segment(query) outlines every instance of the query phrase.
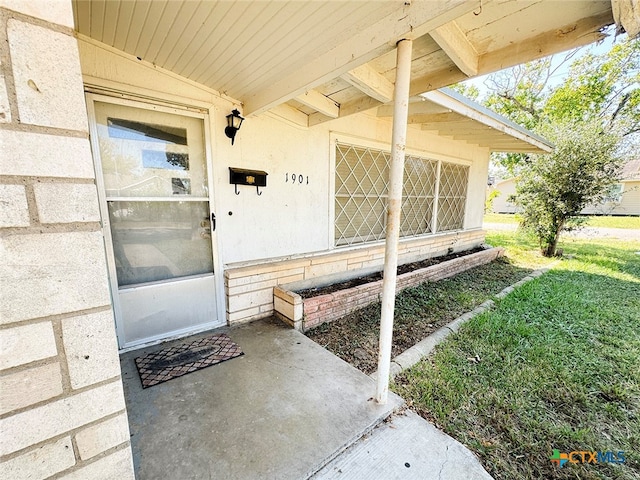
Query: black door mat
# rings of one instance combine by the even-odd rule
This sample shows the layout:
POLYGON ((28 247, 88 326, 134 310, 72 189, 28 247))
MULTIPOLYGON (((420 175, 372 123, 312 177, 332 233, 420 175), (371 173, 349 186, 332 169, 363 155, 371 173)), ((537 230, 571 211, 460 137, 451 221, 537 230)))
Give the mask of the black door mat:
POLYGON ((143 388, 147 388, 207 367, 212 366, 233 358, 243 355, 242 349, 225 334, 215 334, 189 343, 185 343, 171 347, 139 357, 135 358, 135 363, 140 376, 143 388))

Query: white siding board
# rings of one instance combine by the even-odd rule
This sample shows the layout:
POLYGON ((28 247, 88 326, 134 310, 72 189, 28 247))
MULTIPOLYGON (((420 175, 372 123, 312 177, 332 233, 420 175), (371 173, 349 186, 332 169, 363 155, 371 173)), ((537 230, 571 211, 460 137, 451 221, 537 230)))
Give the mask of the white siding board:
POLYGON ((91 36, 95 38, 102 38, 104 17, 106 4, 105 0, 96 0, 91 2, 91 9, 90 28, 91 36))
MULTIPOLYGON (((219 79, 221 85, 225 85, 229 84, 234 85, 241 83, 245 79, 252 76, 267 64, 267 59, 274 54, 274 45, 280 45, 288 39, 292 38, 291 33, 295 28, 300 26, 305 20, 310 21, 315 15, 315 11, 310 13, 305 10, 296 10, 282 22, 281 29, 267 34, 266 30, 260 29, 270 41, 262 40, 247 56, 238 59, 242 68, 232 70, 228 69, 221 72, 219 79)), ((320 7, 320 2, 316 3, 318 10, 320 7)))
MULTIPOLYGON (((336 40, 335 35, 340 31, 340 38, 348 38, 357 32, 359 28, 350 22, 350 18, 356 14, 356 10, 369 7, 376 2, 346 2, 336 9, 336 5, 328 1, 315 16, 309 19, 312 26, 306 25, 304 30, 299 29, 294 33, 293 38, 298 38, 299 42, 293 42, 286 40, 274 46, 273 50, 277 55, 265 63, 262 69, 263 73, 273 68, 285 75, 301 65, 293 65, 290 60, 296 53, 303 54, 303 57, 316 57, 319 47, 315 39, 329 36, 335 44, 336 40)), ((272 81, 265 75, 258 74, 247 78, 248 82, 244 85, 240 84, 244 89, 252 92, 260 89, 272 81)), ((326 45, 322 50, 329 50, 334 45, 326 45)))
POLYGON ((194 41, 195 38, 202 34, 203 30, 206 31, 207 25, 211 25, 210 22, 216 20, 216 14, 214 14, 218 9, 218 2, 212 9, 205 3, 200 3, 188 23, 185 25, 183 33, 173 47, 168 55, 164 67, 170 70, 174 70, 175 65, 186 56, 186 52, 194 41))
POLYGON ((73 0, 74 23, 75 23, 76 30, 81 31, 88 32, 90 28, 90 23, 91 19, 90 14, 90 10, 87 8, 80 8, 81 2, 78 0, 73 0))
MULTIPOLYGON (((116 32, 112 45, 119 50, 124 50, 129 34, 129 28, 133 19, 139 17, 135 15, 134 10, 142 9, 146 12, 150 5, 146 5, 136 2, 125 2, 119 1, 120 8, 118 10, 118 25, 116 25, 116 32)), ((102 39, 97 38, 96 40, 102 41, 102 39)))
MULTIPOLYGON (((115 38, 117 23, 115 22, 105 22, 104 24, 102 37, 107 44, 112 44, 115 38)), ((119 11, 123 4, 119 1, 110 1, 106 3, 105 12, 105 18, 117 18, 119 11)))
MULTIPOLYGON (((224 48, 224 40, 227 35, 235 30, 237 20, 245 16, 250 4, 249 2, 241 3, 243 9, 236 7, 225 12, 224 18, 220 21, 216 29, 211 32, 204 45, 202 51, 206 51, 203 58, 215 58, 220 49, 224 48)), ((204 69, 204 62, 192 62, 180 73, 191 79, 198 78, 202 73, 204 69)), ((230 35, 234 38, 236 35, 230 35)))
POLYGON ((247 19, 250 23, 238 25, 238 29, 233 32, 252 32, 253 35, 239 36, 233 44, 233 48, 227 48, 218 56, 213 59, 206 69, 201 78, 201 83, 210 84, 212 79, 216 79, 215 83, 220 86, 220 90, 227 90, 232 91, 234 84, 225 85, 221 80, 222 72, 236 71, 237 65, 246 65, 251 66, 260 56, 256 54, 255 49, 250 49, 250 44, 256 44, 260 45, 273 42, 271 37, 272 31, 269 29, 264 29, 262 25, 270 25, 275 22, 278 14, 282 12, 284 8, 284 4, 280 3, 272 3, 262 2, 263 10, 255 17, 247 19), (230 63, 236 64, 230 66, 230 63), (246 55, 242 54, 246 51, 246 55))
MULTIPOLYGON (((199 7, 204 7, 197 2, 184 2, 181 9, 174 22, 171 28, 170 33, 164 40, 154 61, 161 65, 166 65, 168 59, 172 57, 178 45, 188 31, 187 27, 194 19, 199 7)), ((202 16, 202 11, 198 13, 202 16)))
POLYGON ((190 66, 194 64, 194 57, 204 46, 211 44, 211 37, 218 34, 217 32, 225 19, 228 12, 233 6, 233 2, 217 2, 209 15, 203 23, 196 36, 190 40, 188 44, 183 48, 182 54, 177 60, 175 64, 172 68, 175 72, 181 75, 187 75, 186 71, 190 66))
MULTIPOLYGON (((144 18, 144 21, 134 25, 133 30, 129 35, 124 38, 125 41, 131 39, 129 45, 135 45, 132 50, 124 48, 115 47, 132 54, 136 54, 147 61, 148 53, 152 39, 152 35, 148 35, 142 36, 143 27, 147 25, 158 25, 169 2, 168 0, 164 1, 157 1, 149 2, 144 18)), ((137 20, 140 14, 136 11, 134 15, 137 20)))
MULTIPOLYGON (((157 63, 157 57, 163 45, 169 41, 177 41, 177 37, 184 32, 178 32, 172 29, 172 28, 182 9, 184 4, 183 2, 169 1, 166 6, 161 17, 159 19, 154 33, 151 38, 149 46, 143 57, 144 59, 153 63, 157 63)), ((149 22, 145 22, 145 29, 151 28, 149 22)), ((145 31, 147 35, 149 34, 145 31)))

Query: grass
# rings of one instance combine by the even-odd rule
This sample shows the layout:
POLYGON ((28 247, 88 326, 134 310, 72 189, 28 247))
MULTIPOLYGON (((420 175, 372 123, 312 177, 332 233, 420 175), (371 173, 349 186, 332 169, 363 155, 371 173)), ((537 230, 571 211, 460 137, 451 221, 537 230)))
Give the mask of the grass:
MULTIPOLYGON (((596 227, 630 229, 640 229, 640 217, 620 216, 589 216, 585 226, 596 227)), ((483 221, 486 223, 513 224, 517 224, 518 222, 517 216, 513 214, 501 214, 489 213, 484 215, 483 221)))
MULTIPOLYGON (((476 452, 487 470, 497 479, 521 480, 534 478, 640 479, 640 254, 640 242, 572 240, 563 244, 564 252, 574 258, 561 260, 549 273, 525 285, 497 303, 496 308, 471 320, 461 330, 438 347, 434 356, 420 363, 396 379, 393 389, 407 400, 414 409, 476 452), (554 448, 566 453, 573 451, 624 451, 627 463, 567 464, 560 470, 549 461, 554 448)), ((541 265, 548 261, 536 254, 536 244, 512 233, 494 233, 486 241, 495 245, 504 245, 514 264, 541 265)))
MULTIPOLYGON (((433 283, 429 282, 405 290, 397 295, 396 300, 392 354, 396 356, 450 321, 474 308, 506 287, 526 276, 532 270, 523 261, 519 266, 504 258, 459 274, 454 277, 433 283)), ((333 353, 366 373, 370 373, 376 370, 379 337, 380 303, 378 302, 348 315, 336 321, 321 325, 308 332, 307 336, 333 353)))

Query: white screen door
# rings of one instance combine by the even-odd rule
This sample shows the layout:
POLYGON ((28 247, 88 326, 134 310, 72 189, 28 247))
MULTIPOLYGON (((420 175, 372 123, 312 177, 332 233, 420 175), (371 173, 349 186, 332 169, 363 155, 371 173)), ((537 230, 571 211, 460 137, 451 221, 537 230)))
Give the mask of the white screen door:
POLYGON ((124 349, 190 333, 220 324, 212 243, 215 227, 212 222, 204 124, 204 116, 160 107, 144 107, 126 102, 111 103, 89 95, 90 109, 93 113, 92 142, 98 172, 103 218, 120 348, 124 349))

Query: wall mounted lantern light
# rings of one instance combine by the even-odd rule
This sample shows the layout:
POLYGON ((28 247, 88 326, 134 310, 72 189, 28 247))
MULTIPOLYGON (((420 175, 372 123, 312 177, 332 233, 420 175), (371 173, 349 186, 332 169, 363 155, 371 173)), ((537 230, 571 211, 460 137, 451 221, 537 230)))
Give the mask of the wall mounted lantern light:
POLYGON ((240 113, 237 109, 233 109, 231 113, 226 116, 227 122, 227 126, 225 129, 225 133, 227 137, 231 139, 232 146, 234 143, 235 135, 240 128, 242 123, 244 119, 240 114, 240 113))

